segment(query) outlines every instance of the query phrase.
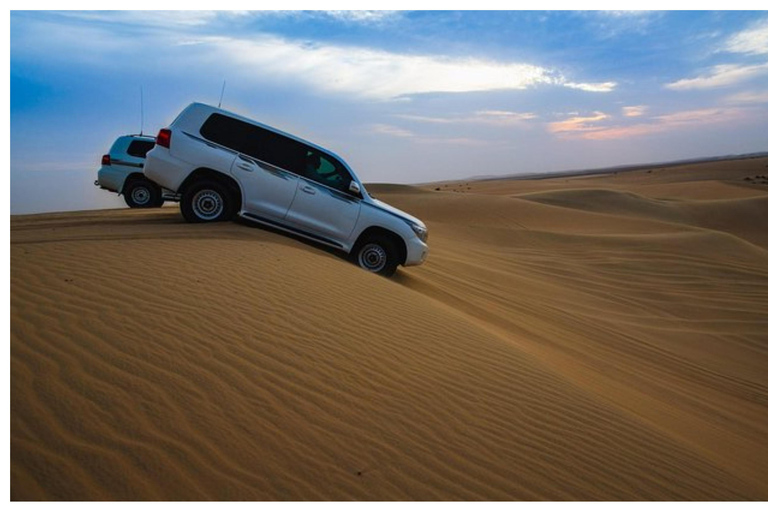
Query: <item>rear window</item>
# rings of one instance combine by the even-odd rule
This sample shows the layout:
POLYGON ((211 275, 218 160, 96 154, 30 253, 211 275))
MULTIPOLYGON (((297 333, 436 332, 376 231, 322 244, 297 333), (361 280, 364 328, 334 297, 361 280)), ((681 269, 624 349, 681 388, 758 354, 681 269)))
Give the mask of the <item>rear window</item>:
POLYGON ((156 144, 152 141, 135 140, 130 143, 127 149, 127 154, 135 157, 142 158, 146 158, 146 155, 156 144))

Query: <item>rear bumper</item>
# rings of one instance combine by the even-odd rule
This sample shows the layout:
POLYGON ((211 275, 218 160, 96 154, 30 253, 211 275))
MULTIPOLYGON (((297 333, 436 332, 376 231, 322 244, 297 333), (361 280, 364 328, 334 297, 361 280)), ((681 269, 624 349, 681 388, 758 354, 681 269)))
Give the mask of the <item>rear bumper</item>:
POLYGON ((97 179, 94 184, 102 189, 118 193, 124 181, 124 177, 119 173, 114 172, 112 169, 101 167, 97 173, 97 179))
POLYGON ((97 180, 94 181, 94 186, 96 186, 103 190, 106 190, 112 192, 117 192, 117 190, 110 188, 101 184, 99 184, 101 183, 97 180))

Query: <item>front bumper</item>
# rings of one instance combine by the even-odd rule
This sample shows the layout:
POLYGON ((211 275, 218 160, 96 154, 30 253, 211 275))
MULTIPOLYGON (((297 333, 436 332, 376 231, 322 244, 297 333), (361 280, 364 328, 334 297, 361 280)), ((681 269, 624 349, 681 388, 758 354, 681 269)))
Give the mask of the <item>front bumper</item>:
POLYGON ((414 266, 423 264, 427 259, 429 252, 429 246, 416 237, 413 237, 406 242, 407 248, 407 256, 406 260, 403 264, 403 266, 414 266))

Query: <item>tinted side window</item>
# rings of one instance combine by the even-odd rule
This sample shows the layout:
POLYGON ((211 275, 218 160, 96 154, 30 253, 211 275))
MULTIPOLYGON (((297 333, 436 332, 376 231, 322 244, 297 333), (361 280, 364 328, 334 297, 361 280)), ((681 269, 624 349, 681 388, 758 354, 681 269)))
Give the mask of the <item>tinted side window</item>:
POLYGON ((347 192, 351 181, 351 176, 345 167, 333 157, 322 152, 308 147, 305 152, 305 165, 303 175, 312 180, 336 189, 342 191, 347 192))
POLYGON ((218 114, 212 114, 201 127, 200 132, 202 136, 209 140, 238 152, 253 156, 255 157, 256 141, 251 132, 252 126, 242 121, 218 114))
POLYGON ((258 142, 257 154, 255 157, 292 172, 299 174, 302 172, 304 166, 306 151, 306 146, 298 142, 278 134, 256 127, 258 142))
POLYGON ((133 140, 129 145, 127 149, 127 154, 135 157, 142 158, 146 158, 147 152, 151 150, 155 145, 155 143, 151 141, 133 140))
POLYGON ((284 136, 245 122, 219 114, 214 113, 205 121, 200 130, 201 135, 211 141, 239 152, 295 173, 302 173, 306 152, 305 145, 284 136))

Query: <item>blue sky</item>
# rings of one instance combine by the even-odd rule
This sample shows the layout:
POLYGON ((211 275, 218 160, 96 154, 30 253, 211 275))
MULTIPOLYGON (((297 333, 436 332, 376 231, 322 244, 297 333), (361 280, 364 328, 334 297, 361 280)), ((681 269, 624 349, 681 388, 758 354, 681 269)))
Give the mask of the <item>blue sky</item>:
POLYGON ((417 183, 482 176, 560 171, 768 150, 768 12, 742 11, 587 11, 474 11, 178 12, 10 11, 10 122, 11 213, 121 207, 123 200, 92 185, 101 157, 118 135, 141 131, 141 90, 144 104, 144 133, 155 134, 192 100, 217 104, 225 80, 223 107, 309 139, 342 155, 365 182, 417 183))

